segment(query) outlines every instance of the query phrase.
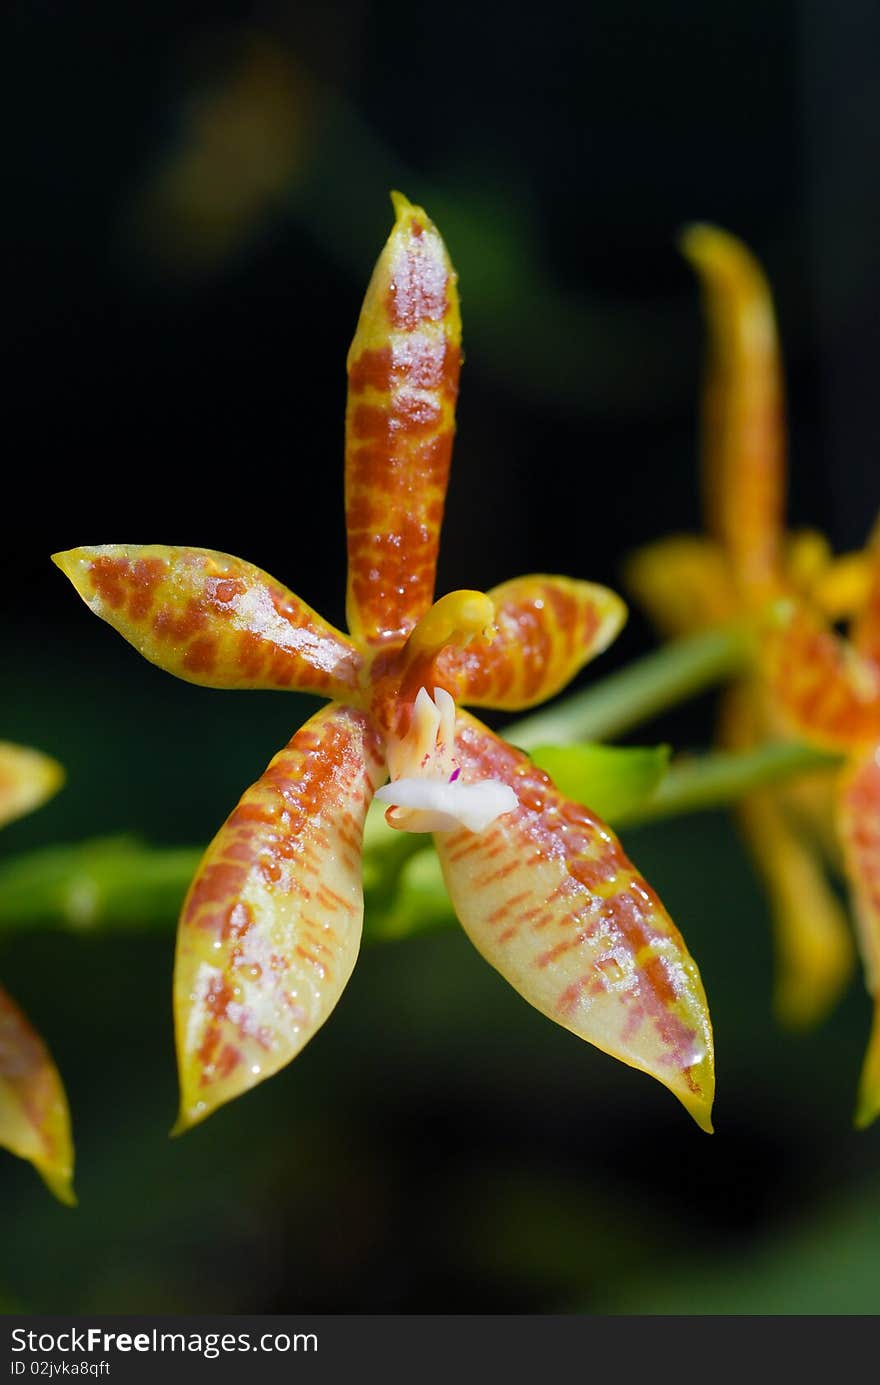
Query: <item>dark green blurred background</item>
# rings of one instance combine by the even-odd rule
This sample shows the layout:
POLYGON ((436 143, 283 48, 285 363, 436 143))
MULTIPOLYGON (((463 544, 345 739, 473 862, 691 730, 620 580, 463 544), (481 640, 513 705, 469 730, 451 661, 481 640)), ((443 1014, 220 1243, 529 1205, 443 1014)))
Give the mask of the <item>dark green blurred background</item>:
MULTIPOLYGON (((69 785, 53 805, 4 833, 1 852, 127 830, 160 844, 205 842, 311 706, 304 698, 213 693, 177 683, 144 663, 89 615, 47 557, 55 549, 109 541, 189 543, 229 550, 268 568, 337 623, 343 620, 342 432, 345 356, 370 268, 391 223, 390 187, 424 203, 444 233, 460 274, 467 358, 438 589, 489 586, 517 572, 548 569, 615 583, 625 552, 671 528, 697 528, 695 432, 701 329, 695 287, 674 246, 687 220, 712 219, 745 237, 766 264, 777 294, 791 399, 793 522, 822 524, 838 548, 862 543, 877 505, 878 209, 878 12, 873 4, 612 1, 510 5, 92 3, 29 2, 7 18, 4 351, 5 481, 0 736, 41 746, 67 765, 69 785)), ((559 1031, 523 1003, 456 932, 367 950, 334 1017, 292 1067, 178 1142, 166 1138, 176 1108, 169 993, 174 927, 132 936, 19 935, 0 941, 1 976, 49 1039, 71 1093, 78 1150, 78 1211, 55 1206, 26 1165, 0 1154, 0 1294, 4 1307, 51 1311, 482 1311, 875 1313, 880 1305, 880 1130, 855 1135, 850 1118, 870 1009, 860 981, 818 1034, 785 1038, 770 1021, 771 958, 766 907, 727 818, 717 814, 626 835, 627 846, 672 911, 702 969, 716 1026, 719 1079, 716 1136, 703 1137, 665 1090, 559 1031)), ((642 733, 700 747, 712 734, 709 698, 642 733)), ((616 647, 585 676, 593 679, 651 647, 637 612, 616 647)))

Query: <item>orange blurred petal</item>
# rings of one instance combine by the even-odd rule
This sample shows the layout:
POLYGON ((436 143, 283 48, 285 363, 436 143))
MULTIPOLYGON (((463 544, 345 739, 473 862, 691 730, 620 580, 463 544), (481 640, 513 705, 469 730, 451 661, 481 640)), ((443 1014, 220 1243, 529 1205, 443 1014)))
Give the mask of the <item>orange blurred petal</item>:
POLYGON ((450 465, 461 356, 461 330, 455 274, 440 235, 423 210, 395 193, 395 224, 373 272, 348 358, 349 391, 346 418, 345 502, 348 543, 348 623, 353 636, 363 645, 400 645, 432 602, 439 537, 450 465))
POLYGON ((459 719, 456 749, 464 779, 497 778, 512 786, 519 800, 519 809, 500 818, 481 836, 463 830, 436 837, 446 884, 458 916, 478 950, 533 1005, 544 1014, 614 1057, 657 1078, 680 1099, 702 1129, 710 1130, 714 1086, 712 1034, 707 1005, 697 967, 658 898, 626 858, 614 834, 587 810, 565 799, 523 753, 506 744, 466 713, 459 719))
POLYGON ((855 646, 865 658, 880 666, 880 529, 876 529, 870 548, 864 557, 867 574, 863 601, 853 626, 852 636, 855 646))
POLYGON ((676 535, 645 546, 631 555, 625 564, 624 577, 626 589, 649 616, 662 634, 669 637, 677 637, 712 628, 733 621, 741 610, 727 555, 719 544, 711 540, 684 535, 676 535))
POLYGON ((745 245, 729 233, 709 225, 694 225, 682 237, 682 249, 701 278, 710 339, 703 412, 703 457, 705 498, 709 530, 729 554, 733 569, 744 590, 762 592, 778 578, 784 499, 784 447, 782 382, 777 334, 771 294, 761 267, 745 245))
POLYGON ((38 808, 59 790, 64 780, 64 771, 56 761, 38 751, 0 740, 0 827, 38 808))
POLYGON ((149 661, 185 680, 210 687, 285 689, 317 693, 328 697, 349 695, 356 687, 362 658, 349 640, 274 579, 246 561, 213 550, 152 545, 105 545, 53 554, 53 561, 64 571, 91 609, 115 628, 149 661))
POLYGON ((853 945, 845 911, 831 888, 815 846, 798 832, 775 793, 769 790, 749 795, 739 806, 739 818, 770 898, 776 955, 775 1008, 781 1022, 793 1028, 809 1027, 819 1023, 840 997, 853 969, 853 945))
POLYGON ((16 1155, 31 1162, 55 1196, 67 1205, 75 1205, 72 1183, 74 1157, 69 1111, 61 1078, 45 1044, 9 995, 0 987, 0 1144, 16 1155))
POLYGON ((590 583, 556 576, 530 575, 506 582, 486 594, 496 609, 491 633, 472 637, 465 645, 449 645, 436 660, 436 675, 458 701, 514 711, 542 702, 563 688, 588 661, 604 650, 616 636, 627 616, 624 602, 610 589, 590 583))
POLYGON ((880 1112, 880 746, 874 746, 870 752, 847 768, 842 778, 839 817, 847 874, 851 884, 868 989, 874 998, 875 1010, 872 1033, 861 1077, 855 1122, 861 1127, 870 1124, 880 1112))
POLYGON ((352 971, 359 948, 362 921, 361 850, 364 817, 384 768, 368 718, 352 709, 331 704, 306 723, 248 791, 208 849, 185 902, 179 927, 174 986, 174 1003, 181 1090, 180 1130, 188 1127, 281 1068, 301 1050, 334 1008, 352 971))
MULTIPOLYGON (((872 579, 871 564, 868 554, 864 552, 853 552, 832 558, 826 570, 818 578, 810 593, 810 598, 831 621, 850 619, 862 611, 869 599, 872 579)), ((873 637, 865 643, 869 646, 863 652, 868 653, 871 646, 875 647, 873 637)), ((855 639, 857 646, 865 642, 864 637, 855 639)), ((873 616, 871 625, 879 617, 873 616)))
POLYGON ((762 667, 771 701, 790 729, 811 741, 831 749, 848 749, 880 740, 880 668, 860 656, 846 641, 836 636, 820 615, 799 602, 778 602, 768 620, 762 640, 762 667))
MULTIPOLYGON (((780 1022, 794 1029, 817 1025, 838 999, 852 971, 854 949, 846 914, 826 877, 821 846, 831 845, 831 814, 836 795, 836 770, 813 774, 788 783, 753 792, 738 804, 738 819, 756 867, 767 890, 773 920, 775 953, 774 1006, 780 1022)), ((772 715, 761 684, 753 678, 727 689, 721 702, 720 741, 730 751, 743 751, 773 737, 772 715)))

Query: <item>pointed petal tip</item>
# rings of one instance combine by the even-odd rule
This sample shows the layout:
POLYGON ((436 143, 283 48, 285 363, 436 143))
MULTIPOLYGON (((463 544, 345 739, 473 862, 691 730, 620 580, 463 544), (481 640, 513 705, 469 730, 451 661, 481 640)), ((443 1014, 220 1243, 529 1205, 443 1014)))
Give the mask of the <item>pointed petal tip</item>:
POLYGON ((205 1119, 212 1112, 206 1111, 197 1113, 188 1111, 181 1107, 177 1117, 168 1134, 169 1139, 175 1139, 185 1134, 195 1126, 205 1119))
POLYGON ((872 1030, 860 1078, 854 1121, 855 1128, 859 1130, 867 1129, 880 1115, 880 1002, 876 1006, 872 1030))
POLYGON ((177 1139, 205 1121, 223 1105, 250 1090, 250 1086, 245 1086, 236 1091, 227 1091, 218 1097, 206 1097, 200 1088, 191 1091, 192 1084, 188 1079, 188 1075, 182 1072, 180 1078, 180 1102, 177 1117, 168 1134, 168 1139, 177 1139))
POLYGON ((854 1115, 853 1122, 854 1128, 859 1131, 867 1129, 871 1126, 880 1114, 880 1092, 873 1093, 871 1097, 860 1096, 854 1115))
POLYGON ((728 239, 727 234, 710 222, 692 222, 684 225, 679 231, 676 237, 677 246, 683 255, 692 263, 699 262, 707 256, 714 248, 728 239))
POLYGON ((81 547, 68 550, 61 550, 50 555, 52 563, 73 580, 73 575, 85 551, 81 547))
POLYGON ((703 1094, 683 1093, 671 1088, 687 1111, 702 1131, 708 1134, 714 1134, 714 1127, 712 1119, 712 1110, 713 1100, 712 1095, 707 1097, 703 1094))
POLYGON ((400 228, 402 222, 409 218, 415 218, 423 220, 427 228, 434 229, 431 219, 426 211, 420 204, 412 203, 406 195, 395 188, 390 193, 395 219, 395 223, 392 234, 400 228))
POLYGON ((390 192, 390 196, 396 220, 400 220, 407 213, 416 209, 403 192, 393 188, 390 192))
POLYGON ((48 1189, 58 1201, 64 1205, 72 1208, 78 1206, 78 1201, 73 1186, 73 1173, 72 1168, 60 1169, 56 1167, 40 1164, 35 1162, 34 1166, 48 1189))
POLYGON ((39 750, 0 740, 0 827, 32 812, 41 807, 58 793, 65 783, 66 772, 59 762, 39 750))
POLYGON ((83 548, 76 548, 62 551, 51 554, 51 561, 68 579, 80 594, 84 596, 83 587, 84 557, 91 551, 83 548))
POLYGON ((740 239, 728 231, 708 222, 694 222, 683 227, 678 236, 677 241, 680 251, 696 270, 716 270, 741 265, 745 262, 752 263, 751 253, 740 239))

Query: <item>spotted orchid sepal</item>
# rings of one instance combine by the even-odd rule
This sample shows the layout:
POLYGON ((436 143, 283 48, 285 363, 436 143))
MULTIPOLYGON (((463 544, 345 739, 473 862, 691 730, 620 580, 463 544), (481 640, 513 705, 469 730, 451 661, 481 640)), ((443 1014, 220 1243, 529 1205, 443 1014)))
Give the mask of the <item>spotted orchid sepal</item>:
POLYGON ((10 995, 0 986, 0 1144, 14 1154, 30 1162, 56 1198, 66 1205, 76 1206, 73 1184, 74 1157, 70 1114, 62 1079, 45 1043, 10 995))
POLYGON ((207 851, 186 898, 178 932, 173 1000, 182 1104, 177 1129, 185 1129, 284 1066, 313 1037, 338 1002, 357 955, 361 934, 363 833, 376 790, 397 833, 433 831, 454 909, 479 949, 528 1001, 568 1029, 668 1086, 707 1130, 714 1088, 711 1025, 697 969, 660 903, 600 820, 557 793, 549 778, 458 708, 471 704, 513 710, 530 707, 561 690, 618 633, 627 612, 621 599, 602 586, 549 574, 528 574, 486 592, 458 591, 433 601, 436 563, 451 452, 461 356, 457 280, 442 239, 423 209, 395 195, 395 221, 370 282, 348 359, 345 465, 349 636, 334 630, 272 578, 232 556, 199 549, 103 547, 55 555, 85 600, 149 659, 181 677, 217 687, 277 687, 325 693, 332 703, 302 728, 242 799, 207 851))
MULTIPOLYGON (((0 986, 0 1145, 31 1163, 58 1200, 70 1206, 76 1203, 73 1187, 74 1154, 69 1109, 63 1083, 48 1048, 13 998, 0 986)), ((34 810, 55 794, 64 782, 64 773, 59 763, 39 751, 7 742, 0 742, 0 826, 34 810)))

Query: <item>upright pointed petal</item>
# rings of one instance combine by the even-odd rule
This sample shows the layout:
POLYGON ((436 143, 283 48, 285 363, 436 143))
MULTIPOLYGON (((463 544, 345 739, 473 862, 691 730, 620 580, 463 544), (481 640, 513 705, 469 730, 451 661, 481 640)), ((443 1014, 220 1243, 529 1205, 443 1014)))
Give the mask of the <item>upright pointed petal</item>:
POLYGON ((302 1049, 336 1005, 357 958, 362 925, 361 848, 364 818, 374 790, 384 771, 375 738, 365 714, 334 704, 312 717, 270 764, 262 778, 250 788, 209 847, 185 901, 179 927, 174 984, 175 1018, 181 1089, 180 1130, 197 1123, 222 1104, 279 1070, 302 1049))
POLYGON ((561 797, 546 774, 474 719, 462 713, 455 747, 464 779, 497 778, 513 787, 521 805, 480 835, 460 831, 436 837, 443 871, 457 915, 479 951, 529 1002, 553 1020, 620 1060, 657 1078, 678 1097, 701 1127, 709 1131, 714 1084, 712 1036, 707 1006, 697 967, 656 895, 629 862, 614 834, 587 810, 561 797))
POLYGON ((93 611, 120 632, 149 661, 187 681, 215 688, 263 688, 313 692, 329 697, 344 697, 356 689, 361 658, 353 644, 280 583, 253 565, 235 557, 208 549, 148 545, 104 545, 53 554, 53 559, 93 611))
POLYGON ((880 667, 860 655, 851 644, 837 636, 820 615, 802 603, 787 601, 775 604, 762 637, 761 662, 772 706, 791 730, 820 745, 843 750, 880 741, 880 667))
POLYGON ((487 593, 495 608, 494 629, 490 636, 477 635, 465 645, 449 645, 436 659, 438 677, 460 702, 513 711, 523 709, 545 700, 563 688, 586 663, 610 645, 626 619, 626 605, 613 591, 599 585, 557 576, 533 575, 512 579, 487 593))
POLYGON ((346 421, 346 518, 348 541, 348 624, 354 638, 371 646, 401 644, 432 601, 438 545, 450 465, 461 354, 461 330, 455 274, 440 236, 423 210, 395 193, 396 222, 371 278, 348 359, 349 387, 346 421))
POLYGON ((0 740, 0 827, 38 808, 58 791, 64 780, 64 771, 57 762, 39 751, 0 740))
POLYGON ((0 1144, 16 1155, 31 1162, 55 1196, 68 1205, 75 1205, 72 1183, 74 1157, 69 1111, 61 1078, 45 1044, 9 995, 0 987, 0 1144))
POLYGON ((732 621, 739 613, 739 602, 728 557, 717 542, 695 536, 677 535, 647 545, 633 553, 627 561, 624 572, 625 589, 649 615, 661 633, 669 637, 678 637, 732 621))
POLYGON ((745 589, 762 591, 778 577, 784 496, 784 448, 782 382, 776 325, 770 289, 757 261, 739 239, 713 226, 697 225, 686 230, 681 247, 701 278, 710 337, 710 351, 706 376, 703 417, 704 488, 708 527, 730 555, 735 574, 745 589))
POLYGON ((867 986, 874 999, 875 1010, 871 1037, 862 1072, 856 1112, 856 1125, 866 1127, 880 1114, 880 744, 851 765, 842 776, 839 819, 847 873, 852 889, 867 986))

